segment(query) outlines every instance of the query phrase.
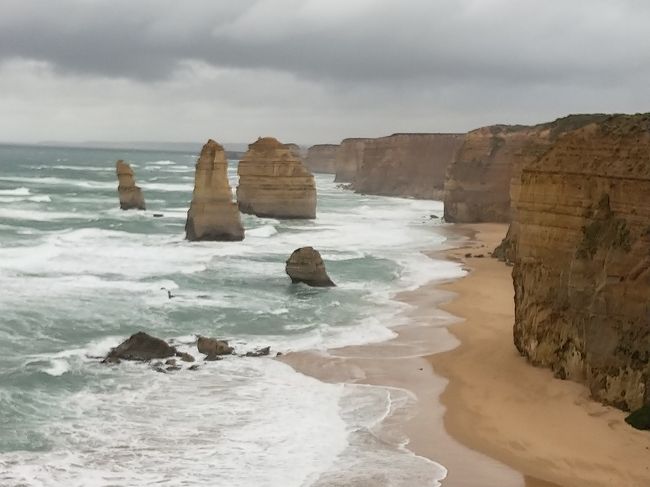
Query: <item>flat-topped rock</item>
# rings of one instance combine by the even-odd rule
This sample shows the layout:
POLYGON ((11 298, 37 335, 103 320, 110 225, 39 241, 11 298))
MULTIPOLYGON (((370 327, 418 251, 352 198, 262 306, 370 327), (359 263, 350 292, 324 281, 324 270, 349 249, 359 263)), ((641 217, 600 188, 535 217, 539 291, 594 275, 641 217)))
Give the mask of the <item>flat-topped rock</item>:
POLYGON ((308 148, 305 164, 310 171, 314 173, 318 173, 335 174, 337 165, 337 155, 339 148, 339 144, 317 144, 308 148))
POLYGON ((195 175, 195 183, 192 200, 188 214, 185 228, 186 232, 186 239, 194 241, 206 240, 219 241, 241 241, 244 237, 244 232, 237 204, 232 201, 232 193, 227 174, 228 164, 223 147, 211 138, 203 147, 196 164, 195 175))
POLYGON ((294 251, 286 262, 285 270, 291 279, 293 283, 297 283, 302 282, 310 286, 319 287, 333 287, 335 285, 326 272, 325 265, 319 252, 311 247, 303 247, 294 251))
POLYGON ((121 210, 127 210, 134 209, 145 210, 145 200, 141 188, 135 185, 135 180, 134 173, 130 165, 122 160, 118 160, 116 163, 116 172, 118 180, 118 192, 121 210))
POLYGON ((316 217, 316 189, 313 176, 303 165, 290 148, 271 137, 264 137, 249 145, 249 149, 240 161, 238 166, 239 182, 237 190, 237 201, 242 212, 262 217, 281 218, 302 218, 311 219, 316 217))

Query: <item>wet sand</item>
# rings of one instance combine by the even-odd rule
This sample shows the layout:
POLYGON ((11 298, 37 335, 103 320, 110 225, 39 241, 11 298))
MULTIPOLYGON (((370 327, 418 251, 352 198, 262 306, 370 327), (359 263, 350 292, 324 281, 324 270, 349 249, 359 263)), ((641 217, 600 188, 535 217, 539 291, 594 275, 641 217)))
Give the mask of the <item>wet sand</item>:
POLYGON ((448 283, 432 282, 414 291, 399 294, 398 299, 409 305, 407 313, 414 324, 395 329, 399 335, 389 342, 330 350, 326 353, 306 352, 288 354, 282 359, 302 372, 328 382, 362 383, 406 389, 418 396, 415 411, 403 421, 402 428, 410 440, 408 448, 416 454, 432 459, 449 469, 443 487, 650 487, 650 434, 633 431, 623 422, 624 414, 589 400, 587 390, 580 385, 554 379, 548 371, 534 368, 518 355, 512 343, 512 328, 514 308, 510 268, 486 255, 505 236, 506 225, 450 225, 450 250, 430 256, 457 260, 470 270, 468 276, 448 283), (465 253, 484 254, 483 258, 465 258, 465 253))

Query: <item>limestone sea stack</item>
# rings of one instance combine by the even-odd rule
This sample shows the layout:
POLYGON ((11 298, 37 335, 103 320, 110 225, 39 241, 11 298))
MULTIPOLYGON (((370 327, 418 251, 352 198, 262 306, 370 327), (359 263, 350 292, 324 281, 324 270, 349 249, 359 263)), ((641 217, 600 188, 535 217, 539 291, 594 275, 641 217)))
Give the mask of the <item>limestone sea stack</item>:
POLYGON ((339 149, 339 145, 333 144, 317 144, 308 148, 306 159, 306 165, 309 170, 314 173, 336 174, 336 169, 337 153, 339 149))
POLYGON ((290 148, 271 137, 264 137, 249 145, 249 149, 240 161, 238 166, 239 182, 237 190, 237 201, 242 212, 264 217, 293 219, 297 218, 312 219, 316 217, 316 189, 313 176, 293 153, 290 148))
POLYGON ((317 287, 333 287, 335 285, 326 272, 325 265, 319 252, 311 247, 303 247, 294 251, 286 262, 285 270, 291 279, 293 283, 297 283, 302 282, 310 286, 317 287))
POLYGON ((410 197, 424 199, 443 199, 446 170, 463 142, 464 134, 434 133, 405 133, 365 141, 361 160, 352 184, 353 189, 358 192, 377 195, 410 197))
POLYGON ((116 163, 116 170, 118 181, 118 192, 120 204, 120 209, 125 210, 134 209, 145 210, 145 200, 141 188, 135 185, 135 180, 134 173, 130 165, 122 160, 118 160, 116 163))
POLYGON ((650 179, 650 114, 632 116, 616 115, 564 134, 543 156, 522 169, 520 190, 517 203, 518 240, 513 271, 515 294, 514 342, 518 350, 533 364, 551 368, 556 376, 586 383, 594 398, 623 409, 637 409, 650 403, 650 179))
POLYGON ((185 227, 187 239, 193 241, 209 240, 216 241, 241 241, 244 237, 244 232, 237 204, 232 201, 232 194, 227 175, 227 161, 223 147, 211 138, 203 147, 196 164, 194 191, 185 227))
POLYGON ((337 152, 336 161, 336 169, 335 182, 348 183, 353 183, 355 179, 358 169, 362 161, 364 148, 366 142, 373 139, 361 138, 349 138, 342 141, 337 152))

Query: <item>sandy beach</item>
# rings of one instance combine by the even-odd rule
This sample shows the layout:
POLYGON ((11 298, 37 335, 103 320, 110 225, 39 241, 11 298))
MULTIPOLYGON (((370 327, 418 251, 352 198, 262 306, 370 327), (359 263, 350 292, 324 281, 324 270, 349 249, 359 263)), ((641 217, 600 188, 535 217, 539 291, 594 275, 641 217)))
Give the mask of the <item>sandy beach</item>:
POLYGON ((331 350, 327 354, 309 353, 289 354, 283 359, 298 370, 328 382, 364 383, 406 389, 417 395, 417 407, 402 423, 411 451, 439 462, 449 470, 443 484, 447 487, 614 487, 647 487, 650 483, 650 435, 632 429, 624 423, 625 413, 590 400, 587 389, 579 384, 555 379, 549 371, 532 367, 518 354, 512 343, 514 307, 510 267, 487 256, 505 234, 507 226, 499 224, 454 225, 445 257, 460 262, 468 271, 467 277, 447 283, 432 282, 414 291, 401 294, 398 299, 410 305, 408 314, 415 324, 399 328, 396 339, 380 344, 331 350), (464 257, 469 253, 485 257, 464 257))

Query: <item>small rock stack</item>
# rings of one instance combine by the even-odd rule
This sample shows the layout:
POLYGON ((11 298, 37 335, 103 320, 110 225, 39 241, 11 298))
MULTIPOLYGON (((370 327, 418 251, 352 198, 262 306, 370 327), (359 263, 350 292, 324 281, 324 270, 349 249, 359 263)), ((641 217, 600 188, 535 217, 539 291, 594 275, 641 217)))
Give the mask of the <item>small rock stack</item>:
POLYGON ((134 173, 130 165, 122 160, 118 160, 116 163, 116 171, 118 179, 118 192, 120 204, 120 208, 123 210, 136 209, 145 210, 145 202, 141 188, 135 185, 134 173))

